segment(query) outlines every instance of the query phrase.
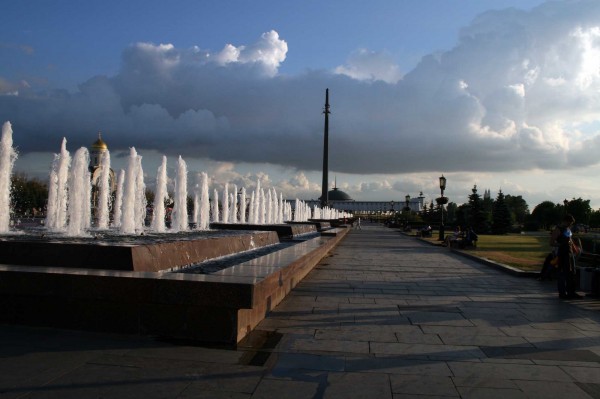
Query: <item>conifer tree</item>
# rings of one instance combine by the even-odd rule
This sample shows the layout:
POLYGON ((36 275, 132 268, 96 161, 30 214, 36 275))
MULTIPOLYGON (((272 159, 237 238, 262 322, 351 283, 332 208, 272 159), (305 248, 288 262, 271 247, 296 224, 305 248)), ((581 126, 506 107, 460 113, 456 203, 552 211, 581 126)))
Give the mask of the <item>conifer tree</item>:
POLYGON ((511 223, 511 216, 510 211, 505 200, 504 194, 500 190, 496 199, 494 202, 492 216, 493 216, 492 229, 492 234, 505 234, 510 231, 511 223))
MULTIPOLYGON (((476 233, 484 233, 488 231, 485 214, 483 207, 481 196, 477 192, 477 187, 475 184, 469 197, 468 209, 469 213, 468 222, 473 229, 474 229, 476 233)), ((466 228, 470 226, 464 226, 466 228)))

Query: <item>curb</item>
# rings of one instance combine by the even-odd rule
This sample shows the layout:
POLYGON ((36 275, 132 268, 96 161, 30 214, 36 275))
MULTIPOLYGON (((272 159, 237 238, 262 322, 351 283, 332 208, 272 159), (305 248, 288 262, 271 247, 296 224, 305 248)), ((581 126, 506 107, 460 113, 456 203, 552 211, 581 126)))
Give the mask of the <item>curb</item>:
MULTIPOLYGON (((451 248, 448 250, 453 253, 487 266, 489 266, 501 271, 508 273, 515 276, 521 277, 536 278, 541 274, 537 271, 524 271, 514 267, 504 264, 497 262, 463 251, 456 249, 451 248)), ((425 242, 433 246, 442 247, 441 245, 421 238, 412 236, 403 232, 401 233, 409 237, 415 238, 421 242, 425 242)))

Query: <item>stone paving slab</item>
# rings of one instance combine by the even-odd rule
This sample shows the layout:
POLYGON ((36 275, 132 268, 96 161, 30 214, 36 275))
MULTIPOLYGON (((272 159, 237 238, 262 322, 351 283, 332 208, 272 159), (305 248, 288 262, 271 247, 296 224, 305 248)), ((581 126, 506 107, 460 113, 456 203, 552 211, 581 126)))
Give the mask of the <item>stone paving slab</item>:
POLYGON ((378 225, 363 223, 361 230, 351 230, 344 240, 277 306, 237 348, 194 346, 189 342, 11 326, 0 326, 0 398, 315 398, 600 398, 600 308, 597 299, 558 301, 554 284, 516 276, 441 248, 437 248, 378 225))

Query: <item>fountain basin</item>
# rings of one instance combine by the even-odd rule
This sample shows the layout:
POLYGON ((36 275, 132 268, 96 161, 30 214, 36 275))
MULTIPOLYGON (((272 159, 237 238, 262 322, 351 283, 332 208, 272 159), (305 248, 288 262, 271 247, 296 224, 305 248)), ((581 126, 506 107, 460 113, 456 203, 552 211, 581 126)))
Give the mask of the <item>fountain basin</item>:
POLYGON ((0 265, 0 323, 22 324, 39 326, 158 336, 176 339, 195 340, 201 342, 235 345, 249 333, 318 263, 346 234, 330 237, 315 237, 279 251, 239 264, 212 274, 202 274, 167 272, 145 272, 32 266, 0 265))
POLYGON ((316 229, 318 232, 322 232, 327 230, 331 228, 331 224, 330 221, 314 221, 311 220, 302 222, 296 221, 290 221, 286 222, 287 224, 296 225, 314 225, 316 229))
POLYGON ((307 234, 316 233, 317 229, 314 224, 250 224, 228 223, 220 223, 214 222, 209 224, 211 229, 222 229, 226 230, 249 231, 259 230, 260 231, 275 231, 280 239, 287 239, 296 237, 307 234))
POLYGON ((98 269, 146 272, 155 272, 179 268, 211 259, 279 243, 277 233, 268 231, 255 231, 251 232, 193 232, 170 234, 139 236, 106 236, 102 239, 86 238, 54 238, 46 239, 23 236, 4 237, 0 239, 0 264, 23 265, 43 267, 52 267, 98 269))

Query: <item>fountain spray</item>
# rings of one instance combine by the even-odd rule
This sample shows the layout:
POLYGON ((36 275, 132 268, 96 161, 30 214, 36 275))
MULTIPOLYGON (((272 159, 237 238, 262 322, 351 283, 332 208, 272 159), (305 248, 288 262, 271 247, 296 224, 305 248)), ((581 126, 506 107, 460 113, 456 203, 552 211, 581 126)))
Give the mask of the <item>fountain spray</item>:
POLYGON ((111 164, 110 159, 110 154, 107 149, 102 155, 100 166, 101 170, 98 184, 99 188, 99 191, 97 207, 97 227, 100 229, 107 229, 109 224, 110 187, 110 168, 111 164))
POLYGON ((11 122, 6 121, 2 128, 2 136, 0 142, 0 232, 8 232, 10 225, 10 207, 11 179, 12 171, 17 154, 13 147, 12 130, 11 122))
POLYGON ((162 156, 162 162, 157 171, 156 184, 156 189, 153 206, 153 218, 151 227, 153 231, 160 233, 164 232, 166 230, 165 221, 165 202, 168 198, 167 183, 167 156, 162 156))
POLYGON ((187 200, 187 163, 179 156, 176 169, 175 190, 173 212, 172 229, 174 232, 187 231, 189 222, 188 223, 187 200))

